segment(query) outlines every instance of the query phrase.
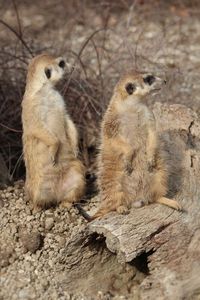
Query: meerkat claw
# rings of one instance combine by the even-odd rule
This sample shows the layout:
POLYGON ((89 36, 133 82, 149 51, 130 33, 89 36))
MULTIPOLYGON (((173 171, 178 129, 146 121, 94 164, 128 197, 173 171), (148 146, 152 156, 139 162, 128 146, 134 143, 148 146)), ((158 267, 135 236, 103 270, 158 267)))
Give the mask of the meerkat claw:
POLYGON ((148 170, 149 172, 153 172, 153 170, 156 166, 156 163, 155 158, 150 159, 152 160, 148 160, 147 165, 148 163, 148 170))
POLYGON ((127 207, 123 205, 122 205, 117 208, 117 212, 120 214, 128 214, 129 211, 127 207))

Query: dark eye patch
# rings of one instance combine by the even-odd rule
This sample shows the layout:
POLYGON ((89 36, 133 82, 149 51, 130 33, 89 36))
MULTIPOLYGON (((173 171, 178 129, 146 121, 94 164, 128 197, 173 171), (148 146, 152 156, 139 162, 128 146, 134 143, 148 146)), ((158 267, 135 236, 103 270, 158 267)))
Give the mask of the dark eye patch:
POLYGON ((144 83, 150 85, 152 85, 155 81, 156 80, 154 76, 153 75, 149 75, 144 78, 143 79, 144 83))
POLYGON ((49 68, 45 68, 45 73, 47 78, 50 79, 51 75, 51 70, 49 68))
POLYGON ((131 83, 128 83, 125 88, 128 94, 131 95, 133 94, 136 89, 136 88, 135 84, 131 83))
POLYGON ((63 60, 62 59, 59 63, 59 67, 63 69, 64 69, 65 65, 65 61, 63 60))

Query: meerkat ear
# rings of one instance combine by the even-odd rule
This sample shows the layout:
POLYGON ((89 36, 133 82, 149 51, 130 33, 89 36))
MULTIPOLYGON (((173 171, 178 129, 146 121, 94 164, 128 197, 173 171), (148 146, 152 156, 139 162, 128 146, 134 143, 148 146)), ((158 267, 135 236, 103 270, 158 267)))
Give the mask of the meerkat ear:
POLYGON ((128 94, 131 95, 133 94, 136 89, 136 88, 135 84, 131 83, 128 83, 125 88, 128 94))
POLYGON ((50 79, 51 75, 51 69, 47 68, 45 68, 45 73, 47 78, 50 79))

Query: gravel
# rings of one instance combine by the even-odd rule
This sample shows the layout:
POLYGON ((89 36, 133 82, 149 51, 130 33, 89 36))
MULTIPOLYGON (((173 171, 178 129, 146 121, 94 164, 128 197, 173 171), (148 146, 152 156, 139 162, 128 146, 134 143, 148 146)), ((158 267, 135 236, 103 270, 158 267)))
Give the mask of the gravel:
POLYGON ((72 208, 68 211, 64 209, 56 208, 33 214, 28 203, 26 203, 24 195, 24 182, 17 182, 14 186, 0 191, 1 207, 0 249, 1 263, 1 286, 0 299, 11 299, 68 299, 81 299, 80 295, 75 295, 72 297, 62 289, 59 285, 56 274, 66 267, 60 261, 67 240, 74 234, 86 226, 85 220, 77 213, 76 209, 72 208))

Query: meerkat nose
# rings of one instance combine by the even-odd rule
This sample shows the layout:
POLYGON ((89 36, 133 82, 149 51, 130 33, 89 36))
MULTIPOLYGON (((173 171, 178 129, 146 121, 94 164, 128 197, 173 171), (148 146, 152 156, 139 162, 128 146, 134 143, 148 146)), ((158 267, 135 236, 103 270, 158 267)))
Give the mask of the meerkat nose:
POLYGON ((167 84, 167 82, 168 81, 164 80, 164 84, 167 84))

